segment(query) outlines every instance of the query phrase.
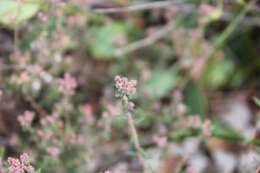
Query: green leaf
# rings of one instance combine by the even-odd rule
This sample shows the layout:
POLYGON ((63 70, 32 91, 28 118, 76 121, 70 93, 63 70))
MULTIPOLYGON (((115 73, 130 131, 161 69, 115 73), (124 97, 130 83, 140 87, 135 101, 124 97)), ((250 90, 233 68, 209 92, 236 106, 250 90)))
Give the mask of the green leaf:
POLYGON ((235 69, 234 63, 230 59, 226 58, 224 58, 220 60, 214 60, 210 62, 205 73, 203 75, 203 79, 207 86, 208 86, 211 88, 216 89, 226 84, 229 80, 233 73, 235 69))
POLYGON ((41 169, 39 169, 34 173, 41 173, 41 169))
POLYGON ((259 99, 256 97, 254 97, 254 101, 259 107, 260 105, 260 99, 259 99))
POLYGON ((22 3, 20 2, 15 1, 11 0, 1 0, 0 3, 0 23, 11 26, 19 24, 34 16, 39 9, 40 4, 38 0, 24 0, 22 3))
POLYGON ((144 89, 149 96, 156 99, 159 98, 160 98, 166 95, 176 86, 177 82, 177 69, 172 69, 174 70, 157 70, 153 72, 150 80, 148 80, 145 84, 144 89))
POLYGON ((105 26, 101 28, 97 29, 93 32, 94 40, 93 44, 91 44, 90 48, 93 55, 97 57, 102 59, 111 58, 114 54, 118 46, 115 43, 116 39, 120 37, 124 37, 125 32, 124 34, 125 29, 126 29, 124 25, 120 23, 112 23, 112 24, 105 26))
POLYGON ((197 136, 200 134, 200 130, 199 129, 183 128, 179 128, 181 129, 177 129, 171 132, 169 137, 170 137, 171 140, 177 141, 181 141, 185 139, 186 138, 197 136))
POLYGON ((209 15, 203 17, 202 19, 202 23, 209 23, 217 20, 221 17, 222 13, 222 9, 218 8, 214 9, 209 15))
POLYGON ((196 83, 195 82, 191 82, 187 87, 184 92, 185 96, 185 102, 188 108, 189 113, 191 114, 195 114, 199 115, 202 119, 204 118, 207 110, 207 101, 206 96, 203 92, 202 88, 196 83))
POLYGON ((226 127, 219 123, 214 123, 212 126, 212 132, 213 136, 219 138, 232 141, 239 141, 243 140, 243 137, 241 136, 237 133, 231 129, 226 127))
POLYGON ((0 158, 3 158, 5 154, 5 148, 4 147, 0 147, 0 158))
POLYGON ((24 33, 24 35, 22 39, 20 44, 20 48, 24 51, 28 50, 29 48, 30 50, 30 46, 32 42, 36 39, 40 32, 37 30, 37 32, 32 32, 24 33))

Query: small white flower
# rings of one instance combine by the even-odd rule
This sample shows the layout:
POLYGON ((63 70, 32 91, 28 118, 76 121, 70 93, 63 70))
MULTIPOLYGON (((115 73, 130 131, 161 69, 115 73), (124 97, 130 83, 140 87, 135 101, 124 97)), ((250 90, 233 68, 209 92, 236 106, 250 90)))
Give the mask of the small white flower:
POLYGON ((34 80, 32 83, 32 89, 35 91, 39 91, 40 90, 42 85, 40 80, 34 80))
POLYGON ((45 81, 43 82, 50 83, 53 79, 52 75, 47 72, 43 71, 45 72, 43 72, 40 74, 41 78, 45 81))

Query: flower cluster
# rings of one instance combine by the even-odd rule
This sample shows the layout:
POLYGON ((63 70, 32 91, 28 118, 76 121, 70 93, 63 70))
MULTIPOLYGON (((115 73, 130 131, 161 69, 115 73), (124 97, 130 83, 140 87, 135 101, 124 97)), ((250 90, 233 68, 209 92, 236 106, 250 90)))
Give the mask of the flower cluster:
POLYGON ((129 111, 133 110, 135 105, 132 101, 129 100, 129 95, 134 95, 136 92, 137 81, 135 80, 130 80, 126 77, 122 77, 118 75, 114 77, 115 85, 115 86, 119 94, 120 94, 121 100, 126 110, 127 109, 129 111))
POLYGON ((136 92, 137 81, 135 80, 130 80, 126 77, 122 77, 118 75, 114 78, 115 83, 115 87, 116 87, 119 93, 126 95, 134 95, 136 92))
POLYGON ((73 77, 68 73, 66 73, 63 78, 58 80, 59 87, 59 91, 66 95, 73 95, 74 93, 74 91, 77 86, 77 82, 75 78, 73 77))
POLYGON ((30 164, 30 159, 28 154, 26 153, 22 153, 24 154, 20 155, 20 159, 9 157, 7 161, 8 161, 9 168, 8 166, 9 173, 22 173, 26 172, 31 173, 35 172, 35 171, 34 167, 30 164))
POLYGON ((18 120, 20 124, 23 128, 26 128, 30 126, 35 116, 35 113, 31 111, 26 111, 21 115, 19 115, 18 120))

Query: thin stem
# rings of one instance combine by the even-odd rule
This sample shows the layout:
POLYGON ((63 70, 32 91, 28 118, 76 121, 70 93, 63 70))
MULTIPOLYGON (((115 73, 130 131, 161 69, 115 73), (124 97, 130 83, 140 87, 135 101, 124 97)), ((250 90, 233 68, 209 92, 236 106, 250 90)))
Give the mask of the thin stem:
POLYGON ((183 0, 178 0, 172 1, 172 0, 170 1, 163 1, 151 2, 147 3, 135 4, 128 6, 124 7, 108 8, 100 8, 92 10, 93 11, 96 13, 101 14, 107 14, 123 12, 132 12, 136 11, 145 10, 155 9, 168 7, 172 5, 181 5, 185 4, 185 1, 183 0))
POLYGON ((20 10, 22 3, 21 1, 18 1, 18 7, 17 12, 15 16, 14 31, 14 47, 15 51, 18 50, 19 50, 19 26, 18 19, 20 11, 20 10))
POLYGON ((15 24, 14 29, 14 46, 15 50, 18 50, 19 48, 19 31, 18 24, 15 24))
POLYGON ((241 20, 245 17, 246 13, 250 10, 250 7, 254 5, 256 2, 256 0, 253 0, 249 2, 248 3, 240 13, 240 14, 236 16, 236 17, 223 32, 218 38, 215 42, 214 45, 215 45, 215 49, 212 51, 211 56, 214 55, 217 50, 227 41, 229 37, 233 32, 234 30, 238 28, 238 24, 239 25, 241 20))
POLYGON ((141 148, 138 136, 137 131, 134 124, 133 118, 131 113, 128 113, 128 121, 130 129, 131 130, 134 142, 134 145, 137 151, 141 151, 141 148))
POLYGON ((171 31, 175 28, 175 26, 174 22, 170 22, 170 23, 163 27, 158 30, 151 35, 143 39, 137 41, 133 43, 130 43, 130 44, 116 50, 115 51, 115 56, 119 57, 124 55, 135 51, 148 46, 151 45, 164 37, 171 31))
POLYGON ((138 136, 138 134, 136 128, 134 124, 134 121, 131 113, 127 113, 128 121, 129 126, 131 131, 134 143, 134 146, 137 152, 138 156, 138 158, 140 162, 143 166, 146 171, 146 167, 145 160, 142 154, 142 151, 138 136))

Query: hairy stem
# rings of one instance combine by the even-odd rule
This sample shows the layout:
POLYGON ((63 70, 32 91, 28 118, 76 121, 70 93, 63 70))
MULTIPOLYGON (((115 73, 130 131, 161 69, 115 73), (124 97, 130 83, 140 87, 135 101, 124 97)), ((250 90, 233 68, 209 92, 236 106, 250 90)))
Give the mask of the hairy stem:
POLYGON ((137 131, 135 126, 134 123, 133 117, 131 113, 127 113, 129 127, 130 127, 132 137, 134 142, 134 146, 137 152, 138 156, 138 158, 144 169, 146 170, 146 166, 144 156, 143 158, 141 146, 139 140, 137 131))

